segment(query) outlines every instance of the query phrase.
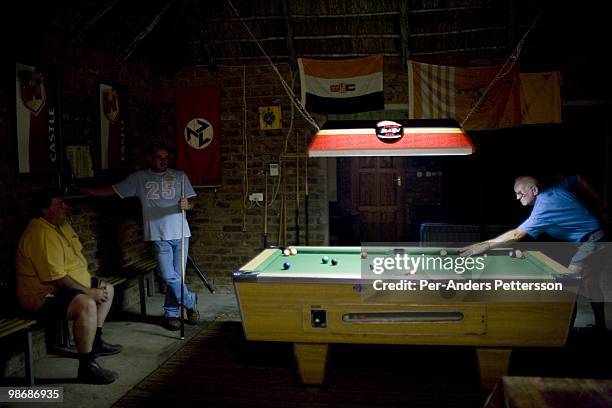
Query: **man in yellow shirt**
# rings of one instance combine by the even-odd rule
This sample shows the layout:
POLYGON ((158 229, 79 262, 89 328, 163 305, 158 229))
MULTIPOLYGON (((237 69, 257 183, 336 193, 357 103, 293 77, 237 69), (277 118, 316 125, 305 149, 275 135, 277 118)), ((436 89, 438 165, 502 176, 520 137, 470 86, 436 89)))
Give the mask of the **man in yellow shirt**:
POLYGON ((102 327, 111 306, 114 294, 113 286, 90 275, 87 268, 87 262, 82 253, 82 246, 76 233, 66 219, 68 208, 58 190, 51 189, 38 192, 33 199, 33 209, 38 213, 38 217, 31 220, 21 237, 18 245, 16 258, 17 276, 17 294, 20 304, 26 309, 39 315, 43 318, 67 318, 74 321, 74 337, 79 356, 78 378, 84 382, 102 384, 111 383, 119 377, 116 372, 102 368, 96 361, 97 356, 115 354, 121 352, 122 346, 109 344, 102 340, 102 327))

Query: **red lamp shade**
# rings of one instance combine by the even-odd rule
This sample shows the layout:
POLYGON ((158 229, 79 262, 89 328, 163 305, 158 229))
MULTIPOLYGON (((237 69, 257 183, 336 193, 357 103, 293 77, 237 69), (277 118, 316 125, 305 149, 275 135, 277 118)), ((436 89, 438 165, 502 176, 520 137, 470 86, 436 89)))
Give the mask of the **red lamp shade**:
POLYGON ((456 121, 451 119, 420 119, 418 120, 388 121, 328 121, 320 131, 315 135, 308 148, 308 157, 341 157, 364 156, 427 156, 450 155, 468 155, 474 152, 475 148, 468 136, 456 121))

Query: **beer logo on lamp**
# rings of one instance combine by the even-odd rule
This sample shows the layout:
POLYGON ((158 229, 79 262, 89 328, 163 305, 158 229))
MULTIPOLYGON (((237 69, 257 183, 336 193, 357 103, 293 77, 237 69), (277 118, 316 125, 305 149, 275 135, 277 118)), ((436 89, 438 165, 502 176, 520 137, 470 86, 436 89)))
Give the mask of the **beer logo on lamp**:
POLYGON ((213 126, 206 119, 200 118, 194 118, 187 123, 184 129, 184 137, 187 144, 192 148, 200 150, 206 148, 212 143, 214 136, 213 126))
POLYGON ((391 121, 381 121, 376 124, 376 133, 379 139, 384 141, 391 142, 398 140, 403 136, 403 127, 401 124, 391 121))

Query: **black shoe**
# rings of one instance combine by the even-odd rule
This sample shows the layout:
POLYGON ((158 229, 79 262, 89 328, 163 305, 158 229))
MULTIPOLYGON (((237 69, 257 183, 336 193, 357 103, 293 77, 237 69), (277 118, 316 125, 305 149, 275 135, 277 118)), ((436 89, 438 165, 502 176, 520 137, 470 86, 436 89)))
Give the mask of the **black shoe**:
POLYGON ((176 317, 164 317, 163 323, 163 327, 171 331, 176 331, 180 329, 180 322, 178 318, 176 317))
POLYGON ((186 310, 187 318, 187 323, 192 324, 190 325, 195 325, 199 322, 200 318, 200 316, 199 312, 197 308, 197 303, 198 299, 197 294, 194 294, 195 298, 194 304, 193 304, 192 308, 186 310))
POLYGON ((113 382, 120 376, 116 372, 102 368, 95 360, 93 360, 86 363, 80 363, 78 371, 78 377, 79 381, 86 383, 93 384, 108 384, 113 382))
POLYGON ((95 341, 92 350, 92 352, 95 357, 102 356, 107 356, 117 354, 122 351, 122 346, 117 344, 110 344, 102 340, 100 345, 95 343, 95 341))

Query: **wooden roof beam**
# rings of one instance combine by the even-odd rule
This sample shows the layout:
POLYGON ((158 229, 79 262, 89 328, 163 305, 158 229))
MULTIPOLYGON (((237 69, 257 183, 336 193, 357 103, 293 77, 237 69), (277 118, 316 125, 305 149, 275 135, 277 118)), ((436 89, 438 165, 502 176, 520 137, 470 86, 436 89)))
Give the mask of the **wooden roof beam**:
POLYGON ((409 39, 410 35, 409 30, 409 18, 408 20, 409 7, 408 0, 401 0, 400 5, 400 11, 399 22, 401 42, 401 53, 402 65, 407 68, 407 62, 410 56, 409 39))
POLYGON ((153 19, 132 41, 121 54, 121 59, 124 63, 130 57, 137 48, 142 41, 146 38, 146 36, 152 32, 162 19, 165 14, 174 4, 176 0, 169 0, 165 6, 153 19))
POLYGON ((281 13, 284 18, 286 26, 287 33, 286 40, 287 47, 290 59, 290 65, 293 70, 297 69, 297 57, 295 49, 293 28, 291 22, 291 18, 289 14, 289 7, 288 0, 280 0, 280 7, 281 13))
POLYGON ((73 40, 73 44, 80 44, 83 40, 84 35, 91 29, 95 26, 97 22, 101 19, 110 11, 115 7, 119 0, 113 0, 105 7, 97 13, 80 29, 78 33, 73 40))

